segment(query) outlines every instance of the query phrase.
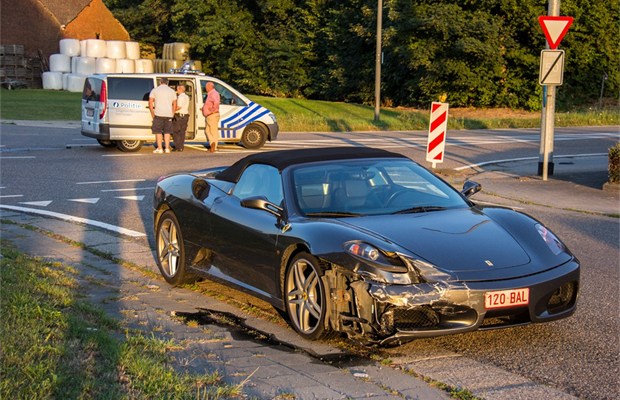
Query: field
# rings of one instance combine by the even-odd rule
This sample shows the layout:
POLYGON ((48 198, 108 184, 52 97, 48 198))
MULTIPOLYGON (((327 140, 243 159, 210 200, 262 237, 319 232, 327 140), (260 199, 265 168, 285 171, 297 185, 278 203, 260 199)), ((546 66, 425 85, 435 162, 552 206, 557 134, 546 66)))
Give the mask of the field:
MULTIPOLYGON (((248 97, 270 109, 276 116, 282 132, 302 131, 314 132, 428 130, 429 110, 402 108, 381 108, 379 121, 374 121, 374 107, 366 105, 297 99, 290 99, 255 96, 248 97)), ((81 93, 29 89, 21 90, 4 90, 0 91, 0 119, 5 120, 66 120, 79 121, 81 93)), ((467 109, 449 109, 448 129, 536 128, 540 126, 541 113, 507 109, 467 109)), ((596 107, 555 113, 555 126, 599 126, 620 124, 620 107, 615 100, 612 105, 600 109, 596 107)))

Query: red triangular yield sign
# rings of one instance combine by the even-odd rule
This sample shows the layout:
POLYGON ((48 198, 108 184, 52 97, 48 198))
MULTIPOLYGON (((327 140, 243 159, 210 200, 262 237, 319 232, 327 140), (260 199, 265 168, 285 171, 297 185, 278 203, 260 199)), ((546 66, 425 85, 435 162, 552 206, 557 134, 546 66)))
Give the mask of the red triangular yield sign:
POLYGON ((538 19, 549 45, 550 49, 556 49, 571 25, 574 19, 573 17, 555 16, 539 16, 538 19))

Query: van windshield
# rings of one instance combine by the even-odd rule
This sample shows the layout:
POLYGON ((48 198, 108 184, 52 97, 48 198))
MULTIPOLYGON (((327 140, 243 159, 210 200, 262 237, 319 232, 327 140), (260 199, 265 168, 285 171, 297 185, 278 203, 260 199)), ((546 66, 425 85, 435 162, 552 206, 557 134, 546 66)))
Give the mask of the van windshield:
MULTIPOLYGON (((215 90, 220 94, 220 104, 240 106, 247 106, 246 102, 236 95, 233 91, 217 82, 213 82, 215 86, 215 90)), ((208 80, 201 80, 201 88, 203 91, 202 99, 203 97, 203 104, 206 100, 207 94, 205 87, 208 80)))
POLYGON ((90 101, 100 101, 101 87, 103 81, 97 78, 89 77, 85 81, 83 92, 83 100, 90 101))

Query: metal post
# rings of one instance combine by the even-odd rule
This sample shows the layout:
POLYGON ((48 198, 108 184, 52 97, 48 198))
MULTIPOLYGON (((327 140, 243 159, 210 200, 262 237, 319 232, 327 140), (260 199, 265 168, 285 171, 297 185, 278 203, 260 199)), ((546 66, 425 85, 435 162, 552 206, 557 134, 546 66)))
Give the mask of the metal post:
POLYGON ((374 121, 379 121, 380 113, 380 96, 381 74, 381 53, 382 46, 381 42, 382 22, 382 0, 378 0, 377 13, 377 22, 376 45, 376 51, 375 74, 375 104, 374 121))
MULTIPOLYGON (((544 120, 541 126, 541 138, 542 158, 542 176, 543 182, 547 180, 549 175, 553 175, 554 169, 553 155, 554 137, 554 121, 556 94, 556 85, 548 85, 546 93, 546 98, 543 100, 544 104, 543 110, 544 120)), ((548 16, 559 16, 560 12, 560 0, 549 0, 548 11, 548 16)), ((540 171, 540 158, 539 160, 539 173, 540 171)), ((549 49, 548 42, 546 48, 549 49)))

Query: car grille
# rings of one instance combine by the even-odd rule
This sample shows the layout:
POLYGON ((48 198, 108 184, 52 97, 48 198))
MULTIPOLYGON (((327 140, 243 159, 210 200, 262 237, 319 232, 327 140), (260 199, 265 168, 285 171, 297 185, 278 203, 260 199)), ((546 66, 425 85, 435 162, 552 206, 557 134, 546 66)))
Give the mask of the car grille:
POLYGON ((417 307, 410 309, 404 309, 398 308, 394 310, 394 326, 397 330, 406 331, 424 328, 430 328, 436 326, 440 320, 439 316, 429 307, 421 306, 423 307, 417 307))
POLYGON ((553 314, 561 312, 573 306, 576 299, 577 286, 577 282, 570 282, 563 285, 554 292, 550 298, 547 304, 548 313, 553 314))

